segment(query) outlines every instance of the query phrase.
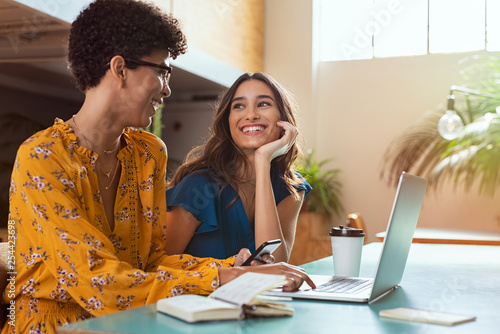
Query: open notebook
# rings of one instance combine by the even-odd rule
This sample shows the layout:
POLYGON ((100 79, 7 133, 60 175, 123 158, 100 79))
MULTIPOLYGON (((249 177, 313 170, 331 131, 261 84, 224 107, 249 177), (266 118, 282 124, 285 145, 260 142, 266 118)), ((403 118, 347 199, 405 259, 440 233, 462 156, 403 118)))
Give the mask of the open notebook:
POLYGON ((298 292, 284 292, 278 289, 272 290, 264 294, 269 295, 297 298, 367 303, 375 300, 394 290, 401 281, 415 230, 423 201, 427 185, 427 180, 423 178, 403 172, 400 177, 392 209, 386 231, 386 236, 384 240, 380 259, 374 278, 345 277, 318 275, 310 276, 318 287, 312 290, 305 283, 298 292))

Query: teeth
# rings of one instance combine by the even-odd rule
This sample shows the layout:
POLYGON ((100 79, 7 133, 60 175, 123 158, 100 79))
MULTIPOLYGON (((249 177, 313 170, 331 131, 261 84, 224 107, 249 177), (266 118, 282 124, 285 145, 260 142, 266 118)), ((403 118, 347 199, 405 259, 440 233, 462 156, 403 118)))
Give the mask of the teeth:
POLYGON ((243 132, 246 133, 251 132, 255 132, 264 130, 264 127, 260 126, 254 126, 250 127, 247 127, 243 129, 243 132))
POLYGON ((155 109, 159 108, 161 104, 161 103, 158 102, 154 100, 152 100, 151 103, 155 109))

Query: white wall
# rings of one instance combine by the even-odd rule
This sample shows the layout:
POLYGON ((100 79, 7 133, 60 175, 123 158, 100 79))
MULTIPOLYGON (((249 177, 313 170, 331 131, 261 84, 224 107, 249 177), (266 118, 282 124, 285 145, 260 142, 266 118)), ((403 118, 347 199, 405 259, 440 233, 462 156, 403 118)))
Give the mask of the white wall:
POLYGON ((301 132, 306 140, 306 146, 313 147, 315 138, 314 134, 315 130, 314 120, 317 119, 317 110, 314 106, 315 82, 316 84, 312 48, 312 9, 310 0, 296 0, 292 1, 282 0, 266 0, 266 23, 264 57, 264 71, 272 75, 290 91, 294 94, 298 104, 303 112, 299 116, 299 123, 301 132))
MULTIPOLYGON (((334 157, 335 161, 331 166, 342 168, 343 198, 346 213, 357 211, 362 212, 365 218, 370 241, 375 241, 374 234, 385 229, 395 190, 386 185, 380 177, 384 153, 390 143, 426 111, 445 103, 450 85, 461 84, 459 60, 465 55, 432 55, 417 57, 391 58, 361 61, 319 63, 316 70, 312 45, 312 28, 313 6, 310 0, 272 0, 266 2, 266 31, 265 70, 273 75, 295 94, 301 108, 301 128, 307 149, 315 146, 319 159, 334 157)), ((500 231, 500 216, 499 195, 494 198, 478 195, 477 190, 466 193, 459 188, 455 191, 451 184, 436 192, 428 190, 418 224, 422 227, 435 227, 500 231)), ((342 218, 336 224, 344 223, 342 218)))

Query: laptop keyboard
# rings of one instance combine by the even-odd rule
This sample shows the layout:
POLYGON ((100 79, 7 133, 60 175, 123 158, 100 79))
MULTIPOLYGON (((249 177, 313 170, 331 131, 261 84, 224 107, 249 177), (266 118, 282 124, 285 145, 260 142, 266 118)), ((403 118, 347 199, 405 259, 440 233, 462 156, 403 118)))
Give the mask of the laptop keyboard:
POLYGON ((336 278, 332 280, 319 286, 312 291, 320 292, 337 293, 342 293, 353 294, 361 292, 371 287, 372 280, 364 279, 340 278, 336 278))

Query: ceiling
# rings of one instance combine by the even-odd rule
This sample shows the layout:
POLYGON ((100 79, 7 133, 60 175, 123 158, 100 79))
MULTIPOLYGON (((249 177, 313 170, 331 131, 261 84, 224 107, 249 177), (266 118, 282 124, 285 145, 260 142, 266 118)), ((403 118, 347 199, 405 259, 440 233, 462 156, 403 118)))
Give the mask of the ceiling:
MULTIPOLYGON (((70 23, 65 20, 46 14, 42 11, 21 3, 48 3, 50 2, 0 0, 0 85, 33 93, 78 101, 83 99, 83 94, 77 90, 65 62, 70 23)), ((176 67, 176 61, 172 62, 174 69, 170 86, 172 90, 171 100, 197 100, 207 98, 211 98, 219 92, 223 85, 191 72, 183 66, 176 67)), ((73 0, 70 4, 80 3, 73 0)))
POLYGON ((56 60, 64 59, 66 52, 66 41, 69 31, 70 23, 64 21, 48 15, 35 9, 12 0, 0 0, 0 60, 5 61, 25 62, 56 60))

